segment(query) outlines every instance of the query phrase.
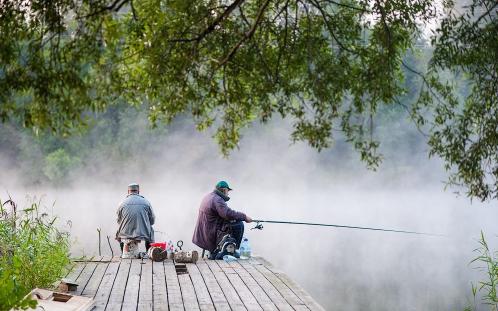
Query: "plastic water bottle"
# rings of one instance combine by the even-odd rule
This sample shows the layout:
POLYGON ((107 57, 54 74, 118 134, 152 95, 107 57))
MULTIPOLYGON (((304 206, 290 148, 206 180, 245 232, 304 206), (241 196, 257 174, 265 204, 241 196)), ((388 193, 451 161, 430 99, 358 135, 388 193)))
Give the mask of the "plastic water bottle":
POLYGON ((174 251, 174 246, 172 241, 170 240, 169 239, 167 246, 167 252, 168 254, 172 254, 174 251))
POLYGON ((244 237, 241 243, 239 248, 240 252, 240 258, 243 259, 249 259, 251 256, 251 248, 248 239, 245 237, 244 237))
POLYGON ((237 258, 230 255, 225 255, 224 254, 223 259, 226 262, 230 262, 237 261, 237 258))

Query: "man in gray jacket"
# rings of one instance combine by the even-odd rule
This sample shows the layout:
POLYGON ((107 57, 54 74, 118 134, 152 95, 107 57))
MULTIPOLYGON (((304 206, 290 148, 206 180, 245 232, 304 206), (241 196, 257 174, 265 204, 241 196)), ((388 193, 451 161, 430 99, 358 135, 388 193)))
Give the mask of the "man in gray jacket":
POLYGON ((193 243, 205 250, 207 250, 212 254, 215 249, 220 238, 226 233, 231 233, 237 242, 237 249, 240 245, 244 230, 244 225, 242 221, 249 222, 253 221, 250 217, 241 212, 236 211, 229 208, 226 202, 229 200, 228 193, 231 189, 226 181, 221 181, 217 183, 214 191, 206 195, 202 201, 199 211, 197 222, 193 236, 193 243))
MULTIPOLYGON (((149 201, 139 194, 139 184, 133 183, 128 186, 128 194, 124 201, 119 206, 117 213, 117 223, 120 225, 116 234, 116 238, 120 243, 122 252, 125 243, 132 242, 136 244, 144 240, 147 251, 150 246, 150 243, 154 241, 154 232, 152 226, 156 220, 149 201)), ((128 251, 127 247, 125 245, 125 251, 128 251)))

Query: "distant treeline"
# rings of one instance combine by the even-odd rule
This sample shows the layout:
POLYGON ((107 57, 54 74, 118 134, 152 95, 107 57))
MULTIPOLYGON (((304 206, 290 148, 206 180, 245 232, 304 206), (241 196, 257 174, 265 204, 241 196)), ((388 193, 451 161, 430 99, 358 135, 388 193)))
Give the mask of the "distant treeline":
POLYGON ((0 158, 8 163, 4 164, 15 168, 28 183, 37 184, 48 181, 55 185, 63 183, 71 179, 73 173, 78 172, 81 168, 99 170, 99 165, 87 165, 100 161, 107 163, 114 161, 125 162, 139 159, 141 155, 157 145, 157 141, 167 133, 166 129, 151 129, 148 122, 146 112, 126 105, 114 105, 103 114, 95 115, 86 129, 79 131, 68 137, 58 137, 49 132, 42 132, 36 133, 13 122, 0 124, 0 158))

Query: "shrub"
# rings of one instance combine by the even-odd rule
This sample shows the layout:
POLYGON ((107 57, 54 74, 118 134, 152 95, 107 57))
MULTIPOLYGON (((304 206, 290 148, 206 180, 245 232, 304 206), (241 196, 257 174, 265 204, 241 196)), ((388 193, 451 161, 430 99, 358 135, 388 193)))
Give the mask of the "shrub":
POLYGON ((55 282, 66 274, 70 263, 69 252, 69 234, 59 231, 55 225, 56 217, 51 217, 45 213, 39 214, 39 208, 40 202, 34 203, 27 209, 18 212, 14 202, 10 200, 3 203, 0 200, 0 311, 7 310, 14 308, 24 309, 35 306, 36 302, 28 298, 24 298, 29 291, 36 287, 51 288, 55 282), (6 208, 11 207, 10 213, 6 208))
POLYGON ((57 149, 57 150, 47 155, 45 160, 45 164, 43 170, 44 174, 53 182, 56 184, 60 184, 64 182, 71 170, 77 168, 81 164, 81 160, 77 157, 73 157, 68 154, 64 149, 57 149))

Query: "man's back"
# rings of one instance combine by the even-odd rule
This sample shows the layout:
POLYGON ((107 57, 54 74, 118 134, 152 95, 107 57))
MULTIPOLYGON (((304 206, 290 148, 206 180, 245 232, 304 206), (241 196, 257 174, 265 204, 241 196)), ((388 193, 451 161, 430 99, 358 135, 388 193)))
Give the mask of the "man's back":
POLYGON ((153 241, 153 234, 152 225, 154 224, 155 218, 149 201, 137 194, 130 194, 120 205, 117 212, 118 216, 117 220, 119 227, 117 234, 117 238, 142 240, 149 241, 153 241))

